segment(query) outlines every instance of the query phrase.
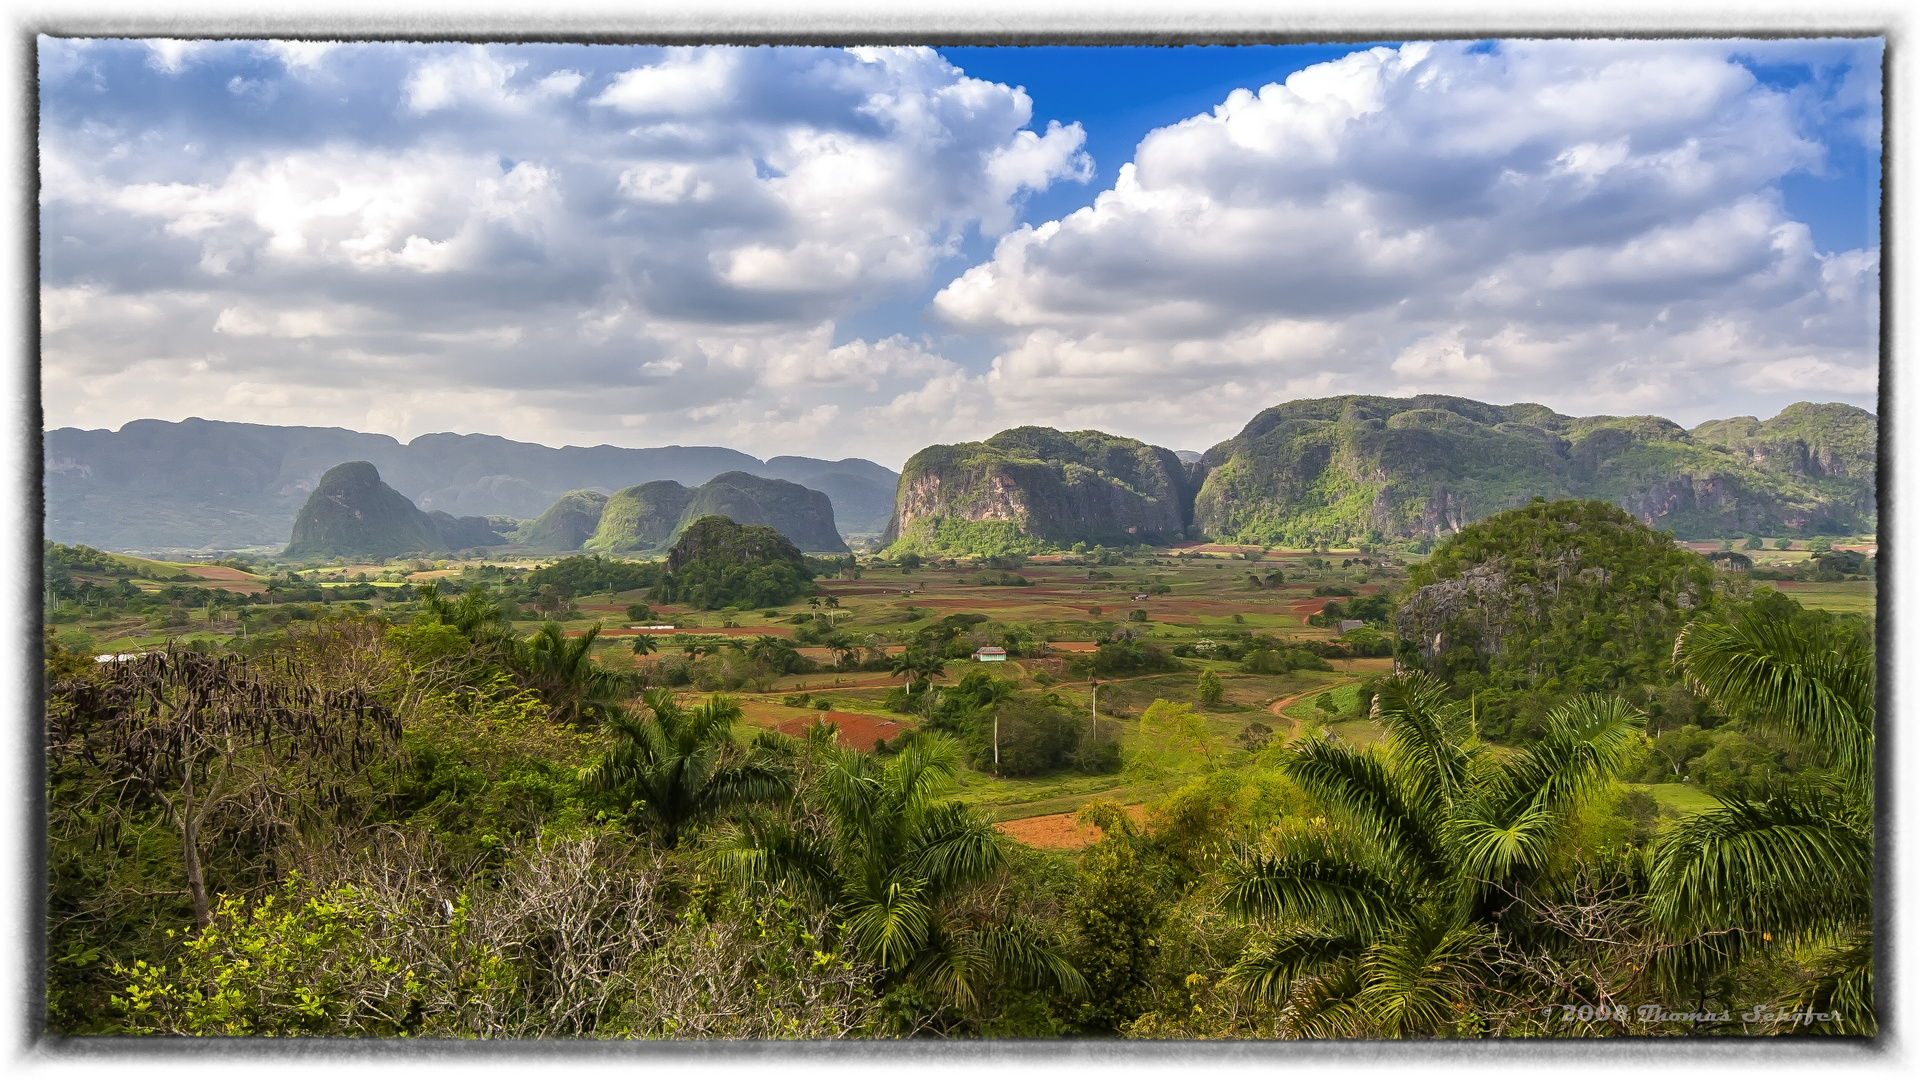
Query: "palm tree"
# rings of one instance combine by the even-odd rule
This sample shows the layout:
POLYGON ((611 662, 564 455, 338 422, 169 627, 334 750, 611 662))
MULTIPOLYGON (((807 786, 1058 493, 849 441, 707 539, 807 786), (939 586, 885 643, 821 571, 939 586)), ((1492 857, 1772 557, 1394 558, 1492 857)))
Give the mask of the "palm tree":
POLYGON ((932 681, 945 674, 945 661, 936 656, 926 655, 920 659, 918 675, 930 683, 923 701, 923 708, 930 721, 934 709, 941 694, 932 686, 932 681))
POLYGON ((996 679, 988 682, 975 690, 973 695, 976 703, 976 707, 988 710, 992 718, 992 739, 993 761, 997 775, 1000 761, 998 739, 998 706, 1016 695, 1016 688, 1013 683, 996 679))
POLYGON ((913 682, 920 669, 920 661, 918 656, 911 648, 894 657, 890 660, 890 672, 895 675, 903 675, 905 679, 905 686, 909 694, 913 682))
POLYGON ((1787 1011, 1839 1012, 1841 1020, 1794 1029, 1870 1035, 1875 1032, 1872 955, 1873 785, 1876 662, 1869 646, 1857 635, 1824 627, 1804 628, 1785 621, 1751 621, 1736 625, 1689 624, 1676 641, 1675 658, 1688 677, 1731 714, 1826 753, 1838 776, 1831 783, 1779 787, 1760 799, 1726 798, 1720 807, 1687 817, 1661 839, 1652 856, 1652 912, 1658 928, 1678 938, 1710 934, 1715 942, 1694 969, 1667 973, 1678 982, 1728 965, 1743 954, 1812 945, 1817 956, 1787 1011))
POLYGON ((471 641, 492 654, 503 656, 512 651, 513 641, 511 627, 500 604, 483 586, 474 585, 457 600, 448 600, 435 583, 429 582, 419 586, 416 593, 421 605, 422 615, 427 621, 452 626, 471 641))
POLYGON ((857 650, 857 646, 845 631, 835 630, 825 639, 824 643, 832 653, 836 667, 845 667, 849 663, 853 653, 857 650))
POLYGON ((670 690, 648 690, 642 710, 611 710, 603 725, 616 744, 579 773, 579 781, 588 792, 617 792, 639 808, 669 849, 676 846, 687 828, 710 820, 730 809, 783 796, 792 785, 770 751, 760 745, 742 754, 731 740, 731 728, 742 714, 737 702, 718 694, 690 710, 680 707, 670 690))
POLYGON ((1360 752, 1318 737, 1292 748, 1281 767, 1329 816, 1279 832, 1269 849, 1245 854, 1225 871, 1228 910, 1266 924, 1230 971, 1231 980, 1280 1008, 1284 1025, 1295 1036, 1449 1034, 1477 967, 1476 954, 1498 939, 1497 912, 1542 876, 1574 810, 1605 781, 1634 745, 1644 719, 1616 699, 1585 695, 1550 713, 1548 735, 1530 750, 1501 760, 1477 741, 1468 704, 1446 702, 1442 683, 1425 673, 1383 680, 1376 697, 1373 718, 1385 728, 1385 753, 1360 752))
POLYGON ((714 857, 737 881, 785 882, 837 906, 845 914, 845 928, 859 954, 885 968, 889 978, 924 986, 958 1009, 974 1011, 992 985, 1052 988, 1083 995, 1086 983, 1056 942, 1032 921, 1001 916, 984 905, 962 903, 965 891, 994 877, 1005 862, 1004 841, 985 819, 958 802, 938 797, 956 774, 960 747, 941 735, 923 735, 908 744, 896 758, 882 765, 869 755, 834 746, 832 725, 817 725, 808 731, 805 748, 820 770, 815 782, 826 812, 827 829, 810 832, 792 816, 747 821, 716 847, 714 857))
POLYGON ((568 638, 559 624, 549 620, 515 650, 515 665, 541 694, 557 720, 576 724, 607 715, 625 695, 626 685, 620 675, 596 665, 591 658, 592 646, 601 628, 598 623, 574 638, 568 638))
POLYGON ((640 633, 633 638, 632 653, 636 656, 643 656, 653 654, 657 647, 652 635, 647 633, 640 633))

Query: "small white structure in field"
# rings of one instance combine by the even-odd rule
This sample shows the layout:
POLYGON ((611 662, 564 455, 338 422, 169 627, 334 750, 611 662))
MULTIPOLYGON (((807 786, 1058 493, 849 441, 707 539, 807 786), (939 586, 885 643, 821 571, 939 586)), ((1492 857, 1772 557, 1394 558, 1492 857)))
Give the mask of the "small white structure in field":
POLYGON ((1141 601, 1145 601, 1149 599, 1148 594, 1135 594, 1132 598, 1132 600, 1137 602, 1141 601))
POLYGON ((975 651, 973 658, 976 662, 1004 662, 1007 658, 1005 649, 992 646, 984 646, 975 651))

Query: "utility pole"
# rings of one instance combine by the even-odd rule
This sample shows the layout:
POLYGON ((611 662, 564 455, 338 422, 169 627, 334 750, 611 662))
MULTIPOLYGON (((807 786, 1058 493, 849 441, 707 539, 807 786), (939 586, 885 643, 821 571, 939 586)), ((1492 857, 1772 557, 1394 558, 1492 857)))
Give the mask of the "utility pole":
POLYGON ((1097 693, 1098 681, 1090 678, 1089 683, 1092 700, 1092 717, 1090 721, 1089 745, 1096 736, 1097 730, 1097 693))

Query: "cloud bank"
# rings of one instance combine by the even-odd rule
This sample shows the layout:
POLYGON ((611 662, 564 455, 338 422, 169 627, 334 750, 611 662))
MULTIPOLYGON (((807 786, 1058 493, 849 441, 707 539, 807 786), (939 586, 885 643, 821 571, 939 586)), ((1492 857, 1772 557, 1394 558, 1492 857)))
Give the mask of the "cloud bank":
MULTIPOLYGON (((1005 347, 974 385, 943 385, 951 396, 986 393, 1005 417, 1054 415, 1070 401, 1075 422, 1202 442, 1181 419, 1243 401, 1256 408, 1299 394, 1438 392, 1505 402, 1528 399, 1579 412, 1656 413, 1695 420, 1759 409, 1765 416, 1798 396, 1872 403, 1877 383, 1879 251, 1818 252, 1805 225, 1788 217, 1776 182, 1787 173, 1821 170, 1826 147, 1810 133, 1857 86, 1832 86, 1826 100, 1769 89, 1749 69, 1755 58, 1877 67, 1867 47, 1705 43, 1515 42, 1488 49, 1455 43, 1370 49, 1231 97, 1211 112, 1150 133, 1113 188, 1067 218, 1016 231, 936 297, 933 310, 951 326, 996 334, 1005 347)), ((937 414, 939 393, 929 386, 920 399, 937 414)), ((1853 105, 1877 120, 1877 97, 1853 105)), ((1878 139, 1876 122, 1852 128, 1878 139)))
POLYGON ((343 45, 323 51, 267 45, 43 44, 51 83, 41 132, 44 368, 48 424, 114 424, 137 415, 189 415, 400 430, 481 429, 549 442, 720 441, 778 453, 790 439, 825 448, 846 393, 879 394, 953 365, 901 334, 834 343, 835 320, 901 292, 919 292, 969 231, 1004 232, 1026 194, 1090 174, 1078 126, 1030 130, 1032 102, 1019 90, 967 78, 929 49, 670 49, 343 45))
POLYGON ((1879 145, 1878 42, 1536 42, 1419 44, 1354 52, 1147 134, 1112 188, 1058 221, 1020 223, 1027 195, 1092 176, 1079 125, 1039 127, 1025 92, 971 78, 928 49, 778 49, 42 41, 42 375, 48 425, 112 426, 143 415, 332 424, 397 434, 472 429, 550 443, 723 443, 753 452, 867 456, 894 464, 926 442, 979 437, 1020 422, 1101 429, 1201 449, 1277 400, 1341 392, 1440 392, 1582 412, 1655 412, 1685 421, 1776 409, 1802 397, 1872 405, 1877 385, 1879 250, 1822 251, 1785 206, 1783 177, 1821 174, 1836 144, 1879 145))

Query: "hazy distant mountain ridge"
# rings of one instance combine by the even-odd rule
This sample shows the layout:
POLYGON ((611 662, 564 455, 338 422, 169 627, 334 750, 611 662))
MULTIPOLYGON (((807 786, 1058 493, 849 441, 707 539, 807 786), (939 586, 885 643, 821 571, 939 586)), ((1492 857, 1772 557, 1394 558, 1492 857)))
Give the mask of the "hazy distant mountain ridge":
POLYGON ((536 517, 567 492, 594 488, 606 493, 658 478, 696 486, 730 470, 794 480, 848 504, 838 520, 851 532, 878 532, 891 510, 895 473, 869 461, 781 457, 769 462, 723 447, 548 447, 487 435, 426 434, 404 444, 388 436, 337 428, 289 427, 193 419, 178 422, 136 420, 116 431, 64 428, 43 432, 46 537, 115 550, 241 547, 281 543, 322 472, 343 461, 364 460, 423 511, 465 516, 536 517))

